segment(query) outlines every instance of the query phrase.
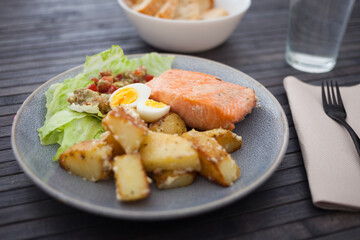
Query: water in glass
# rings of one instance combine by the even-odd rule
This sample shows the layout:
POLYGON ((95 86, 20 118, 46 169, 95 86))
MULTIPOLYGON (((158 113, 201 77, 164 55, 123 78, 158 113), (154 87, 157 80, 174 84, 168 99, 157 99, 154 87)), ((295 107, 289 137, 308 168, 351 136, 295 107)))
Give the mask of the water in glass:
POLYGON ((350 16, 354 0, 290 0, 290 12, 286 52, 286 60, 290 65, 299 70, 307 72, 312 72, 317 73, 330 71, 335 65, 339 47, 345 31, 348 20, 350 16))

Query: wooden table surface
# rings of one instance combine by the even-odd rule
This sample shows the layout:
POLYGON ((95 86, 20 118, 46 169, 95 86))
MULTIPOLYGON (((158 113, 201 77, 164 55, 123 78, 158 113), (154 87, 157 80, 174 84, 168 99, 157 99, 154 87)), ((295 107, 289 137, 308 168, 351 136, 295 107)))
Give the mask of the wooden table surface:
POLYGON ((252 6, 235 32, 226 43, 212 50, 192 55, 214 60, 228 65, 247 73, 267 87, 275 96, 285 110, 290 126, 290 139, 286 155, 281 165, 270 179, 252 194, 230 205, 215 211, 194 217, 169 221, 135 222, 101 217, 72 208, 57 201, 38 188, 21 170, 12 152, 10 141, 11 127, 15 113, 29 94, 50 78, 68 69, 83 63, 85 57, 109 48, 114 44, 120 45, 127 54, 161 51, 153 48, 142 41, 118 5, 116 0, 30 0, 0 0, 0 7, 0 239, 46 238, 57 239, 73 238, 96 239, 104 236, 125 239, 288 239, 318 238, 323 239, 360 239, 360 213, 351 213, 339 211, 326 211, 313 206, 301 152, 286 95, 282 82, 285 76, 294 75, 307 82, 318 84, 325 79, 334 79, 345 85, 360 83, 360 1, 356 2, 340 51, 336 68, 329 73, 317 74, 303 73, 292 68, 286 64, 284 57, 288 17, 288 1, 274 0, 253 1, 252 6))

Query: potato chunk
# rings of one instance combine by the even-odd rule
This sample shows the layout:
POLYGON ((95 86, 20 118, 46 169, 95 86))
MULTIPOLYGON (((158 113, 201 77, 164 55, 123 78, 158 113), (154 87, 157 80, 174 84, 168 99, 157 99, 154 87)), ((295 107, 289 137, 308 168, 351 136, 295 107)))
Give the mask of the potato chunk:
POLYGON ((161 132, 171 134, 176 134, 180 135, 186 132, 187 130, 186 126, 184 122, 180 117, 178 114, 172 112, 166 115, 160 119, 155 122, 154 122, 149 125, 149 129, 156 132, 161 132))
POLYGON ((105 142, 111 145, 112 145, 113 149, 113 157, 120 155, 125 154, 125 152, 123 148, 120 145, 114 138, 110 132, 108 131, 107 131, 102 134, 101 133, 100 139, 105 142))
POLYGON ((100 140, 88 140, 76 144, 64 152, 59 158, 59 162, 61 167, 75 175, 80 176, 88 180, 95 181, 108 178, 111 172, 112 150, 112 146, 100 140))
POLYGON ((187 171, 200 170, 200 164, 198 155, 196 151, 192 146, 191 142, 179 136, 175 135, 154 132, 150 131, 148 135, 145 138, 141 147, 140 148, 140 152, 143 162, 146 171, 174 170, 182 170, 187 171))
POLYGON ((235 180, 237 180, 240 176, 240 169, 236 163, 220 144, 219 145, 215 139, 207 136, 206 134, 192 130, 182 135, 185 139, 191 140, 198 152, 201 164, 200 174, 212 181, 224 186, 231 186, 235 180))
POLYGON ((167 189, 183 187, 190 185, 194 181, 196 174, 196 172, 177 171, 175 170, 169 170, 165 171, 156 172, 153 174, 153 178, 154 178, 158 188, 161 189, 167 189))
POLYGON ((126 154, 121 156, 117 156, 114 158, 113 169, 116 182, 116 195, 118 200, 125 201, 133 201, 142 199, 148 197, 150 194, 150 190, 148 181, 139 153, 135 154, 126 154))
POLYGON ((107 115, 103 120, 103 124, 106 129, 110 131, 115 140, 119 143, 127 154, 138 152, 138 150, 144 138, 148 131, 147 127, 145 123, 139 116, 133 108, 120 106, 110 111, 107 115))
POLYGON ((212 137, 229 153, 231 153, 241 148, 242 144, 242 137, 237 135, 231 131, 226 129, 218 128, 219 129, 215 129, 204 131, 203 133, 210 137, 212 137))

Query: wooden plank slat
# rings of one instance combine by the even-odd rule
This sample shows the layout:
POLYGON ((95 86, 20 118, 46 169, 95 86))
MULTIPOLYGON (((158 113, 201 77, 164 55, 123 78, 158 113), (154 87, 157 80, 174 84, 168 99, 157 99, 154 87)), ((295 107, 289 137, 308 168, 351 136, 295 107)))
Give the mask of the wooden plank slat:
MULTIPOLYGON (((23 86, 25 85, 20 86, 16 86, 11 88, 4 88, 0 89, 0 97, 5 96, 10 96, 19 94, 23 94, 30 93, 37 89, 41 84, 31 84, 33 85, 29 85, 23 86)), ((13 113, 12 111, 11 113, 13 113)))
MULTIPOLYGON (((360 227, 357 227, 343 231, 340 231, 336 233, 330 235, 326 235, 318 238, 316 239, 323 240, 330 240, 347 239, 356 239, 360 234, 360 227)), ((346 219, 347 221, 350 219, 346 219)))
POLYGON ((7 125, 9 126, 0 126, 0 137, 10 137, 11 133, 11 125, 7 125))
POLYGON ((33 185, 28 187, 16 189, 11 189, 8 191, 0 192, 0 209, 5 208, 12 206, 21 205, 27 203, 38 201, 51 198, 50 197, 50 196, 45 193, 37 187, 33 185))
POLYGON ((302 153, 293 153, 285 155, 283 160, 282 161, 281 165, 279 166, 278 171, 301 166, 303 165, 303 160, 301 154, 302 153))
POLYGON ((293 184, 307 180, 306 179, 305 170, 303 166, 299 166, 301 167, 296 167, 284 170, 280 170, 275 173, 267 182, 258 189, 258 191, 262 191, 274 188, 282 187, 291 184, 293 184))
POLYGON ((46 217, 50 216, 54 216, 67 214, 75 212, 76 210, 52 199, 46 199, 48 200, 43 200, 28 204, 24 204, 6 208, 0 210, 0 226, 3 225, 18 222, 26 221, 30 219, 34 219, 34 217, 37 219, 46 217))
POLYGON ((15 239, 34 238, 38 238, 42 236, 54 234, 54 233, 65 232, 87 226, 87 227, 94 226, 100 221, 96 218, 88 218, 84 213, 78 213, 80 214, 75 214, 59 216, 55 216, 51 218, 41 218, 36 221, 28 222, 22 222, 15 224, 7 225, 0 227, 0 236, 6 239, 15 239), (26 229, 26 231, 19 231, 19 229, 26 229))
POLYGON ((15 160, 15 155, 14 157, 12 149, 8 149, 4 150, 0 150, 0 163, 4 162, 11 161, 15 160))
POLYGON ((359 228, 357 227, 360 223, 360 214, 338 213, 331 213, 325 215, 313 218, 306 219, 302 221, 290 223, 259 231, 254 232, 236 237, 235 239, 241 238, 242 239, 301 239, 305 239, 315 237, 318 239, 351 239, 352 236, 356 236, 356 233, 360 233, 359 228), (328 235, 329 229, 336 234, 328 235), (353 226, 356 229, 352 229, 353 226), (344 229, 350 229, 345 231, 344 229), (320 235, 327 234, 324 236, 320 235))
POLYGON ((15 114, 21 105, 22 104, 14 104, 16 105, 4 106, 0 106, 0 116, 12 115, 15 114))
POLYGON ((16 161, 8 161, 10 162, 0 163, 0 178, 4 176, 12 175, 15 174, 22 173, 22 169, 21 171, 20 167, 16 161))
POLYGON ((15 115, 14 114, 10 114, 10 115, 1 116, 0 114, 0 126, 7 126, 12 125, 14 118, 15 115))
MULTIPOLYGON (((206 235, 206 239, 225 239, 237 233, 244 233, 267 227, 283 224, 289 221, 301 220, 311 216, 318 216, 324 214, 323 211, 316 209, 310 205, 308 200, 296 202, 267 209, 262 211, 224 218, 217 215, 217 217, 211 214, 207 214, 201 217, 195 217, 190 220, 184 220, 161 222, 143 222, 139 223, 135 222, 118 222, 108 223, 98 228, 94 227, 61 235, 57 239, 63 239, 70 236, 77 238, 82 238, 86 236, 92 236, 95 238, 103 236, 115 237, 119 230, 119 225, 123 226, 120 233, 135 239, 142 239, 143 235, 139 233, 139 224, 141 224, 142 232, 146 235, 148 239, 201 239, 206 235), (199 221, 197 220, 206 218, 206 222, 199 221), (161 232, 156 228, 161 225, 161 232)), ((52 239, 57 236, 51 236, 52 239)))
POLYGON ((0 192, 5 191, 11 190, 13 189, 26 187, 31 186, 33 186, 33 184, 31 180, 23 173, 19 173, 19 174, 12 175, 0 177, 0 192))
MULTIPOLYGON (((22 104, 29 95, 29 93, 23 93, 25 94, 14 95, 2 97, 0 97, 0 106, 6 106, 18 104, 22 104)), ((9 125, 9 121, 10 119, 12 120, 10 116, 9 115, 9 119, 1 119, 0 117, 0 126, 4 126, 9 125)), ((13 121, 10 121, 10 125, 12 122, 13 121)))
MULTIPOLYGON (((310 205, 308 200, 297 202, 291 204, 283 205, 265 210, 260 212, 245 214, 238 216, 224 219, 220 222, 210 221, 205 224, 200 225, 193 223, 194 225, 190 227, 186 227, 183 229, 172 229, 172 233, 176 233, 173 239, 182 239, 190 237, 199 238, 207 231, 212 230, 211 235, 213 239, 218 238, 225 238, 234 234, 235 233, 243 233, 277 225, 283 224, 290 221, 294 221, 304 219, 310 216, 318 216, 323 214, 323 211, 316 209, 310 205), (198 228, 197 232, 191 232, 191 228, 198 228), (226 232, 221 230, 226 228, 226 232)), ((166 230, 165 231, 156 236, 149 238, 154 239, 164 237, 170 237, 166 230)))
POLYGON ((0 138, 0 151, 2 150, 6 150, 11 149, 11 146, 10 137, 4 137, 0 138))

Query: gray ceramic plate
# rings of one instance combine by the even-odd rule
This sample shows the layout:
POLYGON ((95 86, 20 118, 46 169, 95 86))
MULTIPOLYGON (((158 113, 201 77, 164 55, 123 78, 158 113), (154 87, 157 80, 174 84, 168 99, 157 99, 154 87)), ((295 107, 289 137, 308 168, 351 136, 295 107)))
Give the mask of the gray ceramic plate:
MULTIPOLYGON (((12 146, 18 162, 24 171, 36 184, 50 195, 63 202, 83 210, 102 215, 119 218, 143 220, 148 219, 166 219, 183 217, 203 213, 224 206, 245 196, 265 182, 276 169, 284 155, 288 144, 288 126, 286 117, 280 105, 270 92, 262 85, 242 72, 222 64, 200 58, 181 55, 176 55, 172 68, 203 72, 217 76, 226 81, 254 89, 259 100, 260 106, 255 108, 251 114, 247 116, 245 120, 237 124, 234 132, 243 137, 243 147, 231 155, 241 168, 241 177, 233 186, 225 188, 210 182, 201 177, 197 177, 195 181, 191 186, 177 189, 159 191, 152 183, 151 189, 152 193, 150 197, 141 201, 129 203, 121 203, 116 200, 114 182, 111 180, 94 183, 82 180, 82 178, 69 174, 59 167, 58 163, 51 160, 57 149, 57 145, 41 146, 36 130, 42 126, 46 110, 45 105, 46 101, 44 93, 52 83, 62 82, 66 78, 73 77, 82 71, 82 66, 71 69, 53 78, 41 86, 28 97, 18 112, 12 128, 12 146)), ((131 55, 135 57, 140 55, 131 55)))

